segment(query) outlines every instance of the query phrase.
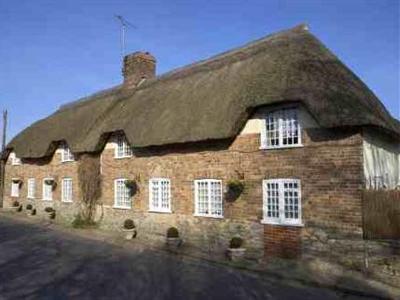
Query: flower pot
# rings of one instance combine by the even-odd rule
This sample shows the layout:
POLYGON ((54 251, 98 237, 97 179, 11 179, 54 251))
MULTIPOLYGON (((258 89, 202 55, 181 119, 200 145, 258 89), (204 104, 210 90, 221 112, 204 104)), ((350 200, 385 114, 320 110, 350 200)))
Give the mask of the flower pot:
POLYGON ((182 241, 179 237, 175 238, 167 237, 166 240, 166 242, 168 249, 173 250, 178 250, 182 243, 182 241))
POLYGON ((137 233, 135 228, 131 229, 122 228, 125 233, 125 238, 126 240, 130 240, 134 238, 134 236, 135 238, 137 233))
POLYGON ((46 212, 47 218, 49 220, 53 220, 55 217, 55 212, 54 211, 52 212, 46 212))
POLYGON ((32 214, 32 210, 26 210, 26 214, 27 216, 31 216, 32 214))
POLYGON ((239 261, 243 260, 245 255, 246 249, 244 248, 228 248, 227 253, 227 257, 228 255, 229 260, 234 261, 239 261))

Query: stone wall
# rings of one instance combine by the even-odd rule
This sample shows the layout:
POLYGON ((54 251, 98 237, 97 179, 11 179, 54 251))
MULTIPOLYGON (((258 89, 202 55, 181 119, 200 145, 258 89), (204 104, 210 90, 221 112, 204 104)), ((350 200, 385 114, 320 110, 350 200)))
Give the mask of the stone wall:
MULTIPOLYGON (((135 150, 133 157, 121 159, 114 158, 114 141, 111 137, 100 156, 102 175, 102 193, 96 216, 101 227, 110 230, 120 230, 125 218, 133 218, 138 230, 138 237, 156 243, 164 243, 167 228, 174 225, 178 228, 184 241, 185 247, 194 251, 223 255, 231 237, 238 235, 244 238, 248 258, 262 259, 264 254, 275 255, 282 249, 288 249, 297 256, 310 254, 313 247, 309 242, 309 229, 333 230, 343 235, 350 233, 358 239, 362 238, 361 189, 363 184, 362 153, 362 136, 357 130, 332 130, 322 129, 315 126, 305 126, 303 133, 303 147, 272 150, 260 150, 260 134, 249 129, 233 140, 215 141, 135 150), (274 178, 296 178, 301 180, 303 226, 292 230, 282 226, 261 224, 262 214, 262 180, 274 178), (194 179, 212 178, 222 180, 224 190, 228 181, 232 179, 242 179, 245 184, 245 190, 239 198, 232 202, 224 201, 224 219, 219 219, 194 216, 194 179), (168 177, 171 181, 171 195, 172 213, 159 213, 149 212, 149 179, 153 177, 168 177), (128 210, 113 208, 114 196, 114 182, 116 178, 137 179, 139 190, 132 198, 132 208, 128 210), (280 237, 275 239, 273 234, 278 232, 280 237)), ((43 206, 54 205, 57 210, 57 218, 69 223, 78 211, 79 193, 77 181, 77 167, 80 162, 60 163, 59 151, 49 160, 24 161, 22 166, 13 166, 7 161, 6 184, 6 205, 11 205, 10 186, 12 177, 19 177, 26 183, 28 178, 33 177, 37 179, 37 197, 34 201, 41 214, 43 206), (65 204, 60 202, 61 180, 63 176, 73 177, 74 204, 65 204), (59 184, 54 194, 52 202, 41 200, 41 180, 46 177, 55 177, 59 184)), ((21 189, 19 200, 26 203, 26 184, 21 189)))

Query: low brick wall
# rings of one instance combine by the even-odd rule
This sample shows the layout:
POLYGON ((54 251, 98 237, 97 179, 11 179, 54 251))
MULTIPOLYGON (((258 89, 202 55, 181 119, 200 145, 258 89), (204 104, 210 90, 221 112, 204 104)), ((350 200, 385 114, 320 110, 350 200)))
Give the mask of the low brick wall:
POLYGON ((288 226, 270 225, 264 225, 264 236, 265 256, 271 258, 275 257, 286 258, 297 258, 301 256, 301 227, 288 226))

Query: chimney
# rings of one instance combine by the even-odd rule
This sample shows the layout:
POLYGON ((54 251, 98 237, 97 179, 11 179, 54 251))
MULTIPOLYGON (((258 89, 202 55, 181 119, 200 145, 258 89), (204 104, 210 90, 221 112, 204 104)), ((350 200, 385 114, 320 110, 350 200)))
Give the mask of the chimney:
POLYGON ((155 77, 156 64, 156 60, 154 56, 153 56, 148 52, 136 52, 125 56, 123 62, 123 68, 122 72, 124 77, 124 86, 129 88, 138 86, 144 79, 150 79, 155 77))

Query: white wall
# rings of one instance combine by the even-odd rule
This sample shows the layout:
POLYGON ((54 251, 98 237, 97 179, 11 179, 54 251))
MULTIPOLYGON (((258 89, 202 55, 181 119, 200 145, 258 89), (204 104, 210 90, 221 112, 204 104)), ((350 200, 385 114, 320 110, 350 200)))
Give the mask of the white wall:
POLYGON ((364 132, 363 154, 364 158, 364 173, 366 185, 367 188, 371 188, 384 187, 390 189, 394 189, 400 185, 400 142, 389 138, 385 138, 377 132, 371 132, 364 132))
MULTIPOLYGON (((240 134, 247 134, 262 133, 262 127, 265 126, 265 118, 268 112, 271 111, 271 108, 265 107, 266 108, 261 108, 257 110, 251 118, 247 121, 240 134)), ((319 127, 315 120, 304 107, 300 105, 299 108, 298 118, 302 128, 315 128, 319 127)), ((273 108, 275 110, 280 108, 291 107, 294 105, 283 105, 281 106, 277 106, 273 108)))

